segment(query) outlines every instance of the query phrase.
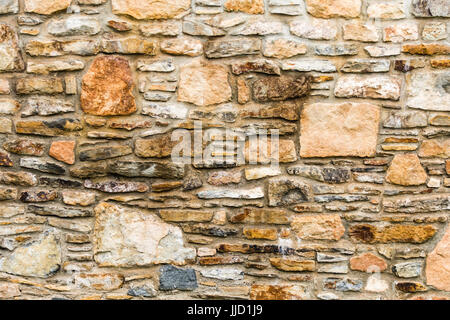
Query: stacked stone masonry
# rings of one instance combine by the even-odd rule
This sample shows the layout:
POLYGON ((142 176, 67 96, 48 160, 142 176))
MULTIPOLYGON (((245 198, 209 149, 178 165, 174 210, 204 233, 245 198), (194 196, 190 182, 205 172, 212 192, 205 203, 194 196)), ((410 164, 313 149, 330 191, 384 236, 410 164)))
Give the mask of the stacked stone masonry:
POLYGON ((441 0, 0 0, 0 299, 450 299, 450 1, 441 0), (205 129, 230 130, 244 135, 244 159, 256 157, 257 164, 218 161, 181 164, 172 161, 171 154, 178 142, 170 138, 177 128, 193 132, 197 120, 205 129), (250 138, 262 131, 279 132, 279 168, 268 165, 274 154, 248 152, 250 138))

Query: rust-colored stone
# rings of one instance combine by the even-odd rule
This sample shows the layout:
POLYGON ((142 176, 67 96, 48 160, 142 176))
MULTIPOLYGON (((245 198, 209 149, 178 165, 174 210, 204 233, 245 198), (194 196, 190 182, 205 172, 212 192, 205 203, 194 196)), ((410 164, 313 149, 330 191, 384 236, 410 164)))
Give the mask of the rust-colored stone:
POLYGON ((49 155, 54 158, 62 162, 69 164, 74 164, 75 162, 75 151, 74 153, 75 145, 75 141, 56 141, 52 143, 49 151, 49 155))
POLYGON ((125 58, 113 56, 102 56, 96 58, 88 71, 83 78, 82 84, 81 101, 81 106, 84 112, 89 114, 102 116, 119 115, 127 115, 135 112, 136 108, 135 99, 132 92, 133 88, 133 80, 130 67, 128 62, 125 58))
POLYGON ((420 55, 446 55, 450 54, 450 46, 445 44, 405 44, 407 45, 403 45, 402 50, 403 53, 415 54, 420 55))
POLYGON ((354 225, 349 228, 349 233, 350 237, 353 241, 367 243, 389 243, 393 242, 404 243, 423 243, 431 239, 436 234, 437 230, 433 225, 400 225, 394 224, 383 227, 378 227, 373 225, 363 224, 358 225, 354 225))

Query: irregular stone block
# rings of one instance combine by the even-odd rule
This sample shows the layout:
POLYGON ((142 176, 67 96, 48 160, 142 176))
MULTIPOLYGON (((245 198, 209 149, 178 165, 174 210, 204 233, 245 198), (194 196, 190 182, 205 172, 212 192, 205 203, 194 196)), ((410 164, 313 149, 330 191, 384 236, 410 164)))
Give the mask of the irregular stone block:
POLYGON ((428 256, 426 260, 426 267, 425 271, 427 284, 432 286, 439 290, 450 291, 450 271, 447 269, 450 264, 450 229, 448 226, 443 236, 430 254, 428 256))
POLYGON ((46 15, 49 15, 55 12, 61 11, 66 9, 71 5, 71 0, 24 0, 25 9, 24 7, 25 12, 29 12, 46 15))
POLYGON ((269 206, 276 206, 287 205, 305 202, 309 202, 311 195, 311 187, 302 181, 298 179, 292 178, 275 178, 268 181, 268 192, 269 206))
POLYGON ((339 78, 336 84, 334 93, 336 97, 345 98, 349 98, 353 97, 360 98, 367 98, 391 100, 398 101, 400 97, 401 84, 402 82, 400 78, 393 76, 376 76, 366 77, 350 75, 348 76, 343 76, 339 78))
POLYGON ((231 88, 228 82, 228 70, 223 66, 212 64, 204 64, 195 62, 181 68, 178 95, 178 101, 189 102, 199 106, 204 106, 221 103, 231 100, 231 88))
POLYGON ((309 14, 315 17, 322 18, 334 18, 338 17, 347 18, 354 18, 358 17, 361 13, 361 7, 362 5, 361 0, 306 0, 306 8, 309 14))
POLYGON ((431 72, 427 71, 425 72, 421 71, 407 75, 407 100, 406 105, 411 108, 425 110, 446 111, 450 111, 450 94, 447 89, 450 83, 450 72, 431 72))
POLYGON ((141 209, 131 208, 126 208, 111 204, 101 203, 94 209, 96 217, 94 231, 94 258, 97 263, 102 266, 118 266, 122 267, 143 266, 166 263, 184 264, 188 261, 194 259, 196 255, 195 249, 185 247, 181 230, 177 227, 163 222, 155 215, 147 211, 141 209))
POLYGON ((309 93, 311 78, 306 76, 288 77, 290 76, 282 76, 280 77, 270 77, 262 78, 254 82, 252 88, 254 99, 259 102, 274 101, 280 101, 302 97, 309 93))
POLYGON ((418 158, 416 154, 397 154, 392 161, 386 175, 386 180, 391 183, 401 185, 408 186, 425 184, 428 177, 418 158))
POLYGON ((330 240, 337 241, 343 236, 345 232, 345 228, 342 223, 341 218, 336 214, 331 215, 316 215, 294 216, 292 219, 291 226, 293 230, 297 235, 300 239, 307 240, 330 240))
POLYGON ((84 75, 82 83, 81 102, 81 106, 84 112, 89 114, 105 116, 112 115, 126 115, 136 112, 136 107, 135 100, 132 92, 133 88, 133 81, 129 64, 127 60, 121 57, 111 57, 106 56, 96 58, 92 64, 88 72, 84 75))

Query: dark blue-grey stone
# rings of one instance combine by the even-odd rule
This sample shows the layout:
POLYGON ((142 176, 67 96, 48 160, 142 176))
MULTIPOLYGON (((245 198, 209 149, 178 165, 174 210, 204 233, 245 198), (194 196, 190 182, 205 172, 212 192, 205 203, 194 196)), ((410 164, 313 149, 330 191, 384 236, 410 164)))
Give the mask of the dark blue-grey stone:
POLYGON ((160 272, 160 290, 176 290, 174 289, 183 290, 193 290, 197 288, 197 280, 195 270, 191 269, 187 269, 177 268, 171 265, 166 265, 161 267, 160 272))

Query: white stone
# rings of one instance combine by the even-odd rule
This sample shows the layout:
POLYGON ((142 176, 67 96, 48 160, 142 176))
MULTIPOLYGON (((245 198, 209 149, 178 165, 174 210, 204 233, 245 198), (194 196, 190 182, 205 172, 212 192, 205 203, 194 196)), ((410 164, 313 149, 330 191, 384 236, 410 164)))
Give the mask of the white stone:
POLYGON ((255 180, 263 178, 268 177, 276 176, 281 174, 281 170, 280 167, 275 167, 269 166, 271 167, 264 167, 246 168, 245 171, 245 178, 248 180, 255 180))
POLYGON ((313 71, 326 73, 335 72, 337 71, 336 67, 331 61, 323 60, 297 60, 293 61, 287 61, 282 63, 282 69, 286 71, 293 71, 308 72, 313 71))
POLYGON ((450 72, 441 72, 419 71, 421 72, 412 73, 407 76, 407 97, 406 106, 410 108, 426 110, 441 111, 450 111, 450 94, 446 89, 450 83, 450 72))
POLYGON ((197 196, 202 199, 220 199, 224 198, 239 199, 256 199, 264 197, 264 191, 262 187, 256 187, 252 189, 232 189, 220 188, 207 190, 198 192, 197 196))

